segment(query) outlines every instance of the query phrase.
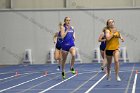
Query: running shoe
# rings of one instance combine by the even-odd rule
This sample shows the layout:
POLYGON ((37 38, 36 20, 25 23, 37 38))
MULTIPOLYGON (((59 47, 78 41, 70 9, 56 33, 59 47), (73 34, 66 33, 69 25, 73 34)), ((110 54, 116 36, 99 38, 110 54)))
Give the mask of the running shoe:
POLYGON ((74 69, 74 68, 69 69, 71 70, 72 74, 75 74, 76 72, 74 69))
POLYGON ((107 80, 110 81, 111 79, 110 75, 108 78, 107 76, 107 80))
POLYGON ((60 66, 58 66, 57 71, 61 70, 60 69, 60 66))
POLYGON ((122 79, 118 76, 117 75, 116 80, 120 82, 121 80, 122 79))
POLYGON ((104 67, 102 65, 101 68, 102 72, 104 69, 104 67))
POLYGON ((65 72, 62 72, 62 78, 65 79, 66 77, 66 76, 65 72))

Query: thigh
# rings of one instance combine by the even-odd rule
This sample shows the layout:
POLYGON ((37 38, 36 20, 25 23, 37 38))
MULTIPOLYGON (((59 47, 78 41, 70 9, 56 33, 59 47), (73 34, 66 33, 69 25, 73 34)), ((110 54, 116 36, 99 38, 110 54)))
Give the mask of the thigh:
POLYGON ((113 54, 114 57, 114 61, 117 62, 119 61, 119 54, 120 54, 119 50, 115 50, 113 54))
POLYGON ((112 56, 108 56, 106 55, 107 62, 108 64, 112 63, 112 56))
POLYGON ((59 58, 60 56, 60 50, 56 48, 54 54, 55 58, 59 58))
POLYGON ((66 63, 68 53, 69 52, 65 51, 62 50, 61 54, 62 52, 62 59, 61 57, 62 61, 62 65, 66 63))
POLYGON ((75 46, 72 46, 69 51, 73 57, 74 56, 76 55, 76 51, 75 46))
POLYGON ((101 50, 100 51, 101 55, 104 60, 105 57, 105 51, 101 50))

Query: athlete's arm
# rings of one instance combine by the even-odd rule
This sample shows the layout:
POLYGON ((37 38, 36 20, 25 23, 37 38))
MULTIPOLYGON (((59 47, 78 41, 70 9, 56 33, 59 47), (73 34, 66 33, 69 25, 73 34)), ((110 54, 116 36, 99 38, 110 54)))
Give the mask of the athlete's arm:
POLYGON ((61 37, 64 38, 65 37, 67 33, 70 28, 69 26, 68 28, 65 32, 65 30, 64 26, 61 26, 60 29, 61 33, 61 37))
POLYGON ((103 35, 104 37, 104 32, 102 32, 99 37, 98 40, 98 42, 102 42, 107 40, 106 39, 102 39, 103 35))
POLYGON ((74 42, 75 40, 75 33, 74 31, 73 38, 74 36, 74 42))
POLYGON ((74 32, 73 34, 74 42, 75 40, 75 36, 76 38, 74 28, 72 25, 71 28, 72 28, 74 32))
POLYGON ((122 42, 124 42, 124 38, 122 36, 120 32, 120 38, 122 42))
POLYGON ((57 41, 58 32, 56 32, 53 38, 54 43, 58 42, 57 41))

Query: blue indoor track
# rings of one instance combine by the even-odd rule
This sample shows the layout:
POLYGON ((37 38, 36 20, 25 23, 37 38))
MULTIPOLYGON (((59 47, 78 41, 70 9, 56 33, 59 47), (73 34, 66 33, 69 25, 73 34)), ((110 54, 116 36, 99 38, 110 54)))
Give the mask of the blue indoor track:
POLYGON ((74 75, 69 71, 70 65, 66 63, 66 79, 63 80, 61 76, 61 70, 59 71, 55 70, 57 69, 57 64, 36 65, 30 65, 26 66, 22 65, 18 65, 2 67, 0 69, 0 93, 140 93, 140 63, 121 63, 120 66, 120 70, 119 74, 122 80, 121 82, 116 81, 114 69, 114 64, 112 64, 111 73, 111 80, 109 81, 107 80, 105 72, 100 70, 100 64, 96 63, 85 63, 81 64, 75 64, 75 68, 77 72, 78 73, 74 75))

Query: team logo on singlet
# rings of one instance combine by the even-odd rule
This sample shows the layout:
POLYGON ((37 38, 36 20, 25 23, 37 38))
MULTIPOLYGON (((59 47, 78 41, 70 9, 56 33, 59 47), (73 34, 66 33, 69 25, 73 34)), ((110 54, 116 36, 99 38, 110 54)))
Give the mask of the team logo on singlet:
POLYGON ((72 33, 74 31, 72 30, 67 31, 72 33))

